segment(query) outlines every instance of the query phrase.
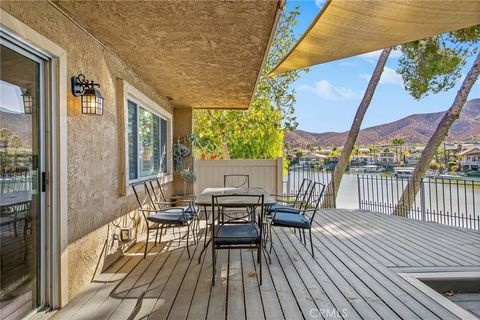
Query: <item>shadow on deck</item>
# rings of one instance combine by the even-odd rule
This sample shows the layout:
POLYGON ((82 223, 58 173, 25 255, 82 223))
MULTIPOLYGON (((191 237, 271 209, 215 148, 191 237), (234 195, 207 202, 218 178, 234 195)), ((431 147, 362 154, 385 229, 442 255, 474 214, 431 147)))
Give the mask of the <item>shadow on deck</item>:
POLYGON ((259 287, 255 253, 250 250, 220 250, 218 254, 216 287, 211 287, 211 250, 204 255, 199 265, 196 261, 203 246, 203 238, 198 246, 192 246, 193 258, 189 260, 184 246, 175 240, 163 242, 155 247, 149 245, 147 258, 143 259, 144 242, 138 243, 64 308, 55 314, 54 319, 268 319, 421 319, 430 318, 455 319, 466 315, 455 304, 447 302, 414 285, 398 273, 480 271, 480 233, 362 211, 327 209, 317 214, 313 232, 315 251, 314 259, 290 229, 274 229, 274 246, 271 265, 264 261, 263 285, 259 287))

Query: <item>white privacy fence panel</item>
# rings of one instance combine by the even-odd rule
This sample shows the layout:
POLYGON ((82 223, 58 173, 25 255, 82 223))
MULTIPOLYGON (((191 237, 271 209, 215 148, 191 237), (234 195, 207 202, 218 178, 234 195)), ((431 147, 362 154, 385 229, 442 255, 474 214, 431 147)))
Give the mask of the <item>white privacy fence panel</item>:
POLYGON ((244 174, 249 175, 250 187, 261 187, 270 193, 282 193, 282 158, 271 160, 194 160, 194 171, 196 178, 194 185, 194 193, 199 195, 205 188, 212 187, 223 187, 224 183, 224 175, 239 174, 244 174))

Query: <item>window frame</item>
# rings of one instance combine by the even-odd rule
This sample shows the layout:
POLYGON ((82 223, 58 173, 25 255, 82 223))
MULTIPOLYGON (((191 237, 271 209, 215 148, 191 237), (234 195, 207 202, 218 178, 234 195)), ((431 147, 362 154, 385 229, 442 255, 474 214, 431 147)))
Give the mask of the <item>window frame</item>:
MULTIPOLYGON (((173 181, 173 167, 172 163, 173 159, 172 150, 172 139, 173 135, 172 120, 172 114, 125 81, 123 81, 124 88, 123 101, 124 111, 123 109, 124 123, 124 169, 123 167, 126 190, 123 191, 127 194, 131 194, 131 185, 139 182, 149 180, 153 178, 158 178, 162 184, 173 181), (167 173, 161 172, 150 176, 140 177, 139 166, 137 166, 137 179, 129 179, 129 154, 128 131, 128 102, 130 101, 137 105, 137 127, 138 125, 138 111, 141 107, 159 118, 159 141, 161 145, 161 126, 160 124, 162 119, 166 121, 167 125, 166 149, 167 151, 167 173)), ((139 153, 139 143, 137 143, 137 156, 139 153)), ((138 138, 138 130, 137 132, 137 140, 138 138)))

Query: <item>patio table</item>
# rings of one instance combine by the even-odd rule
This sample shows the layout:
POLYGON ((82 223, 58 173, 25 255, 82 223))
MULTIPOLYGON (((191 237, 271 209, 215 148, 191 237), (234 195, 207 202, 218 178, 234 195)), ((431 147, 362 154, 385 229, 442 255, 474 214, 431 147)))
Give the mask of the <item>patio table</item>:
MULTIPOLYGON (((212 195, 257 195, 264 194, 264 205, 269 206, 274 205, 276 202, 275 198, 269 195, 270 194, 260 187, 250 187, 248 188, 208 188, 204 189, 200 195, 196 198, 195 203, 198 206, 207 207, 211 206, 212 202, 212 195)), ((248 197, 238 197, 236 202, 235 198, 229 198, 229 204, 234 205, 254 205, 257 203, 252 203, 248 197)))
MULTIPOLYGON (((212 203, 212 195, 255 195, 264 194, 264 206, 271 206, 276 204, 276 199, 267 192, 262 187, 236 188, 230 188, 222 187, 220 188, 205 188, 195 201, 195 205, 204 208, 204 214, 207 227, 208 225, 208 218, 207 207, 211 207, 212 203)), ((233 206, 237 205, 246 207, 258 205, 257 200, 254 201, 253 198, 245 197, 229 197, 228 201, 228 205, 233 206)), ((204 247, 200 253, 198 260, 200 262, 203 253, 211 242, 210 238, 207 242, 207 232, 206 230, 205 235, 204 247)))

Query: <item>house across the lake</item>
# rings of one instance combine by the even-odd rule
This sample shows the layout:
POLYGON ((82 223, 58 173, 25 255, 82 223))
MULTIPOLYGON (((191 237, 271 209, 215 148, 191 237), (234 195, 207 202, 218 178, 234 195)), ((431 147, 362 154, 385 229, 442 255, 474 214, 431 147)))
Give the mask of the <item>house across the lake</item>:
POLYGON ((328 156, 322 154, 311 152, 306 155, 299 157, 299 165, 322 165, 326 158, 327 160, 328 158, 328 156))
POLYGON ((388 167, 392 167, 396 166, 400 164, 400 162, 395 151, 388 150, 384 150, 379 153, 379 158, 378 164, 384 166, 388 167))
POLYGON ((477 146, 459 153, 458 155, 460 158, 460 164, 463 171, 477 171, 478 173, 480 166, 480 147, 477 146))

